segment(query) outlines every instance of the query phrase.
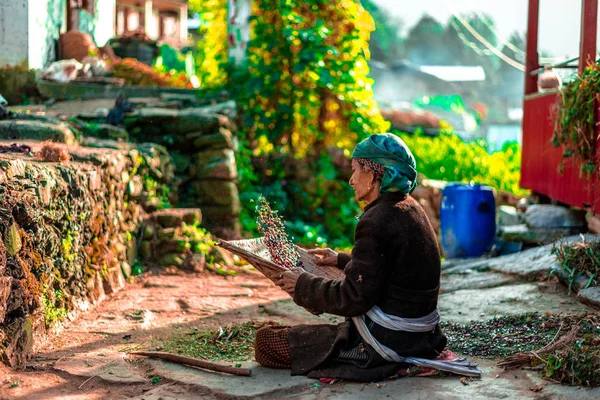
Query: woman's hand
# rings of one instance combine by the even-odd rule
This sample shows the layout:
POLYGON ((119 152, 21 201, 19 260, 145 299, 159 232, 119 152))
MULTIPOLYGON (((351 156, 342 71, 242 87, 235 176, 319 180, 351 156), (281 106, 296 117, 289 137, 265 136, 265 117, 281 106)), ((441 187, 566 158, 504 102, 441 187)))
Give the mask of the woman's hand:
POLYGON ((316 248, 308 250, 309 253, 315 255, 315 263, 320 266, 337 266, 338 258, 338 253, 329 248, 316 248))
POLYGON ((274 281, 281 289, 285 291, 293 297, 296 284, 299 278, 302 273, 307 272, 301 268, 294 268, 288 271, 283 272, 275 276, 274 281))

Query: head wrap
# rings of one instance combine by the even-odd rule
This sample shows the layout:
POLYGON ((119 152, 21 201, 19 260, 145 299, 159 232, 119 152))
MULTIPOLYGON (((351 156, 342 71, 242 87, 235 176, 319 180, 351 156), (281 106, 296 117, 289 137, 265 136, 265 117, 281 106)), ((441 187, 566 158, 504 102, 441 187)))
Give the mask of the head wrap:
POLYGON ((352 154, 352 158, 362 158, 370 160, 385 167, 385 171, 380 188, 380 193, 399 192, 409 194, 417 187, 417 178, 416 161, 410 150, 402 140, 396 135, 389 133, 383 133, 381 134, 374 134, 359 143, 355 148, 352 154))

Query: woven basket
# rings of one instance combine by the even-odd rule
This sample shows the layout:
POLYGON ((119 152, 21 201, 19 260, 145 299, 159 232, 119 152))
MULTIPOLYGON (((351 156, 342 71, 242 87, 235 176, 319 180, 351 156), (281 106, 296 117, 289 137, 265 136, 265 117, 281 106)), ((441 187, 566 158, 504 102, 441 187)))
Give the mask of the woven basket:
MULTIPOLYGON (((284 272, 288 270, 284 267, 272 262, 267 247, 264 245, 263 238, 252 239, 232 241, 226 241, 222 240, 218 242, 219 246, 242 258, 248 262, 272 281, 271 276, 277 276, 277 272, 284 272)), ((315 257, 302 248, 296 246, 303 269, 311 274, 333 280, 342 280, 344 276, 343 271, 335 267, 327 266, 319 266, 315 264, 315 257)))

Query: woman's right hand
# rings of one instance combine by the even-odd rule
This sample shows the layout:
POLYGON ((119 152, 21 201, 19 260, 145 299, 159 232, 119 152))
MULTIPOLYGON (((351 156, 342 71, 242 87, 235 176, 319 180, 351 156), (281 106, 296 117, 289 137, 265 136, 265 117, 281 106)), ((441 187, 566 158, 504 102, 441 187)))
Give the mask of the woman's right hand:
POLYGON ((322 266, 337 266, 338 260, 338 253, 329 248, 317 248, 308 250, 309 253, 315 255, 315 261, 317 265, 322 266))

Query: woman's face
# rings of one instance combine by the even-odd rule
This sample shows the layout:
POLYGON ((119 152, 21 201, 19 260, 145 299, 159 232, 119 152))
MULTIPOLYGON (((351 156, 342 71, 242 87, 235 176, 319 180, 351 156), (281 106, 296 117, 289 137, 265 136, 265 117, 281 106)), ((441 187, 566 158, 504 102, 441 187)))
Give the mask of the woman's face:
POLYGON ((373 173, 362 168, 356 159, 352 159, 352 167, 353 173, 349 181, 349 183, 353 188, 355 192, 355 197, 357 201, 363 201, 370 203, 378 197, 379 193, 380 182, 374 181, 374 177, 373 173))

